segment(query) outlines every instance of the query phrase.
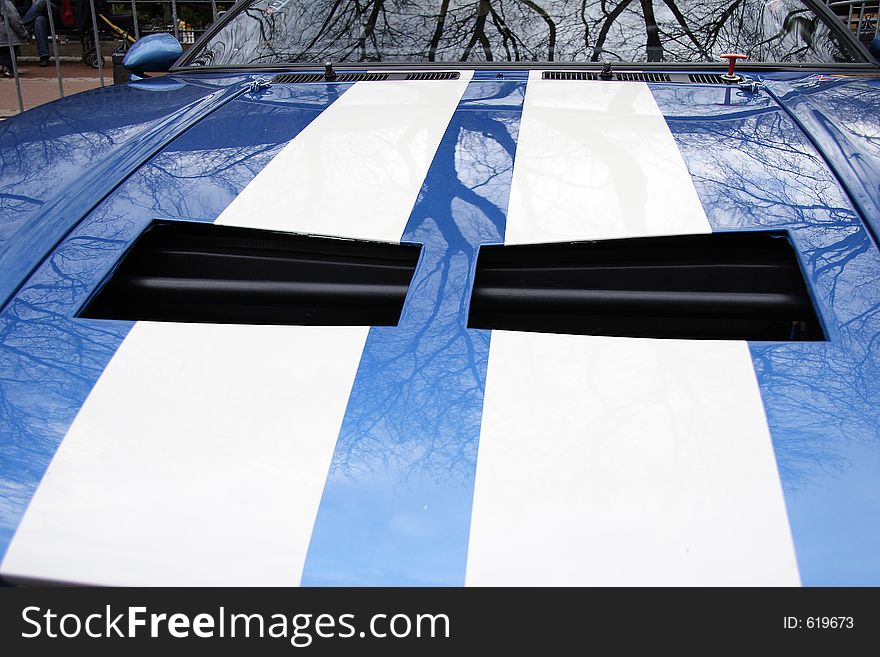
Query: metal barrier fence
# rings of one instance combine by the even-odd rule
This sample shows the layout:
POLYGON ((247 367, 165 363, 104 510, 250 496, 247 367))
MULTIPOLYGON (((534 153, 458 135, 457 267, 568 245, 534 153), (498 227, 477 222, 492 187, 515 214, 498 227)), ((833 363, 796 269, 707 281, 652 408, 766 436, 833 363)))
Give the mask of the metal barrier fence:
POLYGON ((878 11, 880 4, 877 0, 870 1, 864 0, 838 0, 827 2, 827 6, 844 21, 858 39, 864 42, 871 41, 878 33, 878 11))
MULTIPOLYGON (((120 2, 108 2, 109 5, 130 5, 133 23, 132 30, 134 39, 140 38, 141 32, 137 12, 137 5, 170 5, 172 24, 171 32, 179 42, 183 36, 185 43, 193 43, 195 30, 181 31, 178 10, 179 5, 195 5, 210 4, 212 24, 222 12, 218 4, 229 8, 236 0, 120 0, 120 2)), ((65 96, 64 85, 58 47, 58 32, 56 28, 54 14, 49 4, 52 0, 46 0, 46 15, 48 19, 49 37, 52 47, 59 98, 65 96)), ((100 12, 96 10, 95 0, 88 0, 91 12, 91 24, 99 82, 102 88, 106 85, 104 70, 104 52, 102 52, 99 25, 100 12)), ((16 90, 19 112, 25 111, 20 76, 15 49, 12 43, 12 38, 8 38, 8 48, 16 90)), ((7 14, 3 13, 3 18, 7 35, 13 35, 7 14)))

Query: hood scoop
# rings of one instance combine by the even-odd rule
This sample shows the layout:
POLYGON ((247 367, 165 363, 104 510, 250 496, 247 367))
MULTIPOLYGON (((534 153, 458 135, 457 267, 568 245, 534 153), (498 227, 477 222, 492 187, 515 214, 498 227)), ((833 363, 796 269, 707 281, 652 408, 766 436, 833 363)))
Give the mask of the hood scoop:
POLYGON ((289 325, 397 325, 420 252, 419 246, 320 237, 194 222, 156 221, 145 230, 78 315, 86 318, 215 323, 289 325))
POLYGON ((626 337, 779 341, 822 341, 825 337, 793 249, 784 232, 728 233, 609 240, 592 242, 482 247, 479 252, 468 326, 474 328, 626 337))
POLYGON ((294 84, 332 82, 346 83, 351 82, 411 81, 458 80, 461 74, 457 71, 398 72, 362 72, 342 72, 337 74, 335 78, 329 80, 323 73, 284 73, 276 75, 270 80, 270 84, 294 84))
POLYGON ((602 82, 607 81, 630 82, 655 82, 701 84, 725 84, 720 74, 709 73, 701 74, 661 73, 633 71, 616 71, 612 73, 610 79, 603 79, 599 71, 543 71, 542 80, 558 80, 597 81, 602 82))

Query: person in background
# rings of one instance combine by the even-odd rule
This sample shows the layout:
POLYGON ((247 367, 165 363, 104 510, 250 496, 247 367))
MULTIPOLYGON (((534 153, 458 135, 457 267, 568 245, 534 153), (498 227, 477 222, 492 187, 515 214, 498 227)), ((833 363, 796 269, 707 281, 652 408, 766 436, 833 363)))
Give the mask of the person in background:
POLYGON ((26 30, 34 32, 39 58, 39 66, 44 67, 49 66, 49 37, 50 33, 47 6, 51 6, 53 13, 53 18, 56 26, 60 25, 60 17, 58 7, 47 0, 35 0, 26 13, 22 16, 22 23, 26 30))
POLYGON ((19 46, 27 42, 28 35, 16 6, 9 0, 0 0, 0 77, 13 77, 13 64, 9 44, 14 45, 15 55, 17 56, 19 46), (10 26, 7 31, 7 24, 10 26))

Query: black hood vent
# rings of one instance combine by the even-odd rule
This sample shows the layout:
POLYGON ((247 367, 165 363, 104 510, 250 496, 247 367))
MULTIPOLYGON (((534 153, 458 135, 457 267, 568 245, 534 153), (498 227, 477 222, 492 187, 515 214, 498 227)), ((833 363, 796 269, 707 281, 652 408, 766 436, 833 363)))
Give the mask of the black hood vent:
POLYGON ((400 80, 409 81, 455 80, 460 78, 460 73, 456 71, 430 71, 426 72, 358 72, 338 73, 335 79, 328 81, 323 73, 285 73, 276 75, 271 79, 270 84, 293 84, 331 82, 339 82, 344 83, 400 80))
POLYGON ((573 243, 482 247, 479 253, 468 324, 472 328, 629 337, 779 341, 820 341, 825 338, 793 249, 785 233, 749 232, 626 239, 573 243))
POLYGON ((419 254, 419 246, 338 239, 225 226, 206 223, 157 221, 150 225, 135 242, 79 315, 87 318, 215 323, 293 325, 397 325, 419 254))

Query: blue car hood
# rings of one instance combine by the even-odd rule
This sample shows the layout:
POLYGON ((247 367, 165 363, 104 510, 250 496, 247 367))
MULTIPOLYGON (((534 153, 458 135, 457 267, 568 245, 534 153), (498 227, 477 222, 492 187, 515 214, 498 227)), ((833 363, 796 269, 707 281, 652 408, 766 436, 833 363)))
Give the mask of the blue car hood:
POLYGON ((254 76, 179 75, 83 94, 39 108, 0 125, 0 248, 2 424, 0 430, 0 575, 12 581, 62 581, 107 584, 693 584, 880 584, 880 409, 880 287, 877 77, 777 73, 754 85, 543 80, 539 71, 462 71, 452 80, 253 85, 254 76), (622 338, 468 328, 467 315, 477 253, 481 245, 563 242, 729 231, 786 231, 827 339, 811 343, 622 338), (422 252, 398 326, 245 326, 86 319, 77 315, 135 240, 156 219, 220 224, 364 240, 421 244, 422 252))

